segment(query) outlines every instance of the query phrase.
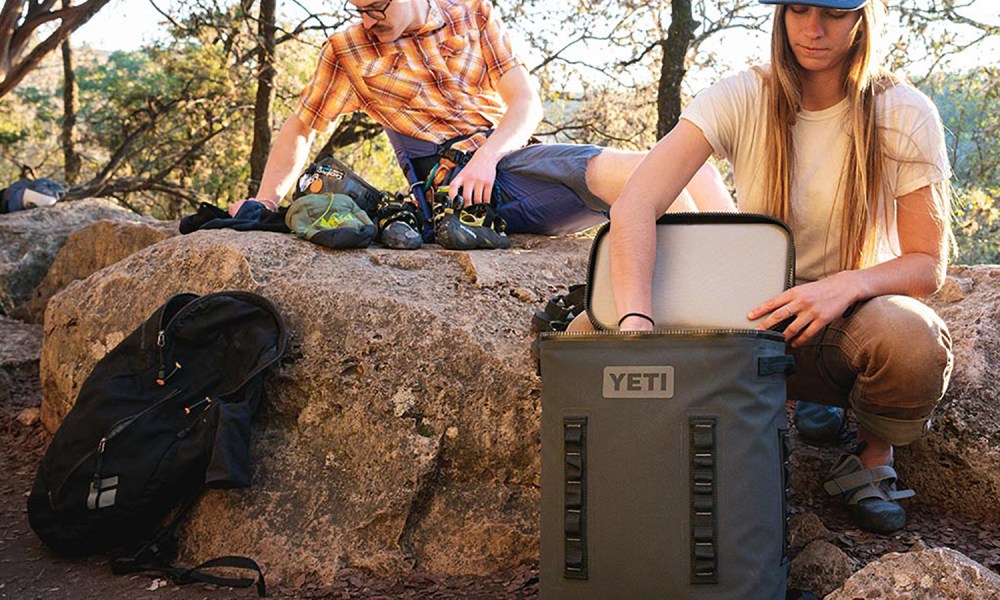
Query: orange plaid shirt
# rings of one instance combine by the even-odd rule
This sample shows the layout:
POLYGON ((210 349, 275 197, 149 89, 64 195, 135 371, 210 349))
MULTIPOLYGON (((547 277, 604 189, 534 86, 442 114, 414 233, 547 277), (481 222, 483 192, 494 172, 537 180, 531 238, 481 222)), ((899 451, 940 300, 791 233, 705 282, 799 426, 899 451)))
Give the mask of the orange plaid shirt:
MULTIPOLYGON (((341 115, 361 110, 385 127, 406 135, 438 143, 462 135, 494 127, 507 109, 495 87, 502 74, 522 63, 514 56, 508 36, 488 0, 428 0, 429 10, 426 24, 415 34, 384 44, 367 33, 359 23, 333 34, 324 44, 314 76, 300 95, 296 115, 313 130, 324 130, 341 115)), ((485 134, 479 134, 454 145, 459 150, 474 150, 484 142, 485 134)))

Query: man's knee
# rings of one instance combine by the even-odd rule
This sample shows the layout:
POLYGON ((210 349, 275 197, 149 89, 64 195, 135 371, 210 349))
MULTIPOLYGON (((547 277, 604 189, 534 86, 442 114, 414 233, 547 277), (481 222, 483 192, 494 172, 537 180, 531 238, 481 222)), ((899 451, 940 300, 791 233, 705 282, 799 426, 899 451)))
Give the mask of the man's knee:
POLYGON ((731 212, 736 210, 736 206, 720 172, 715 165, 710 162, 705 162, 699 169, 689 183, 687 188, 699 210, 703 212, 731 212))
POLYGON ((712 162, 706 161, 698 170, 692 180, 719 182, 723 182, 723 178, 720 171, 718 169, 712 162))
POLYGON ((646 152, 629 151, 610 148, 603 148, 600 152, 589 159, 586 172, 586 183, 591 192, 609 205, 615 201, 634 170, 646 155, 646 152))

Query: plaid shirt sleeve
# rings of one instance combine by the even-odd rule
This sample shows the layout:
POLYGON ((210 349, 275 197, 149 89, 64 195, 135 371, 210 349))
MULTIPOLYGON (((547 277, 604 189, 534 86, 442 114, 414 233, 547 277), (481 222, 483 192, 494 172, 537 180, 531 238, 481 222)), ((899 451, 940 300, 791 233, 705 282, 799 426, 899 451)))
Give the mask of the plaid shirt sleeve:
POLYGON ((496 15, 493 7, 489 0, 481 0, 476 11, 476 21, 480 34, 480 41, 491 85, 495 89, 500 78, 509 70, 521 64, 520 60, 514 54, 510 40, 505 28, 496 15))
POLYGON ((359 110, 360 104, 346 73, 339 63, 334 40, 330 39, 324 44, 316 69, 311 79, 301 93, 295 113, 304 124, 315 130, 325 131, 333 121, 343 114, 359 110))

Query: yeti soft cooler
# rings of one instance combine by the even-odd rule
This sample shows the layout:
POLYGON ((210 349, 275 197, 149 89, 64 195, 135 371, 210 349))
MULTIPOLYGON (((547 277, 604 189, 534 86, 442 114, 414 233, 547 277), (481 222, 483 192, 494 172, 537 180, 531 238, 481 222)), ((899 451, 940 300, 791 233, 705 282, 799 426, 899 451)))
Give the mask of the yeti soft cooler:
MULTIPOLYGON (((745 317, 751 308, 791 286, 794 279, 794 249, 787 225, 761 215, 717 214, 713 215, 668 215, 658 221, 654 297, 655 333, 547 333, 541 335, 539 355, 542 384, 541 545, 540 590, 543 599, 652 598, 734 600, 780 599, 785 597, 788 463, 785 379, 792 366, 781 332, 755 330, 745 317)), ((595 239, 588 280, 588 314, 597 329, 616 330, 605 227, 595 239)))

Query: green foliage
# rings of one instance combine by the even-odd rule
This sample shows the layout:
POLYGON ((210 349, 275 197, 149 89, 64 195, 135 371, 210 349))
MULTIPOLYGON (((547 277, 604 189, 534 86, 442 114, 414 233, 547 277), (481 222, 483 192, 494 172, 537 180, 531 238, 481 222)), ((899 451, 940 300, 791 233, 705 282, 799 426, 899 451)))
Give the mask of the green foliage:
POLYGON ((973 188, 961 191, 955 196, 954 221, 955 236, 958 248, 954 263, 961 264, 1000 264, 1000 196, 1000 188, 985 189, 973 188))
POLYGON ((1000 263, 1000 143, 1000 69, 992 65, 954 73, 937 73, 921 81, 920 88, 932 98, 940 112, 946 133, 946 141, 956 192, 953 204, 953 221, 958 253, 952 262, 963 264, 1000 263))
POLYGON ((59 152, 58 134, 61 108, 61 101, 54 97, 57 89, 57 81, 52 63, 43 63, 30 78, 0 101, 0 187, 4 187, 19 178, 22 165, 32 166, 38 175, 50 175, 46 167, 59 152))
POLYGON ((25 139, 28 135, 28 128, 24 122, 15 116, 4 115, 0 120, 0 146, 9 146, 25 139))
POLYGON ((946 130, 949 156, 953 169, 956 186, 1000 187, 1000 146, 997 142, 1000 137, 1000 67, 988 66, 955 73, 938 73, 923 80, 920 88, 933 99, 939 110, 946 130))

